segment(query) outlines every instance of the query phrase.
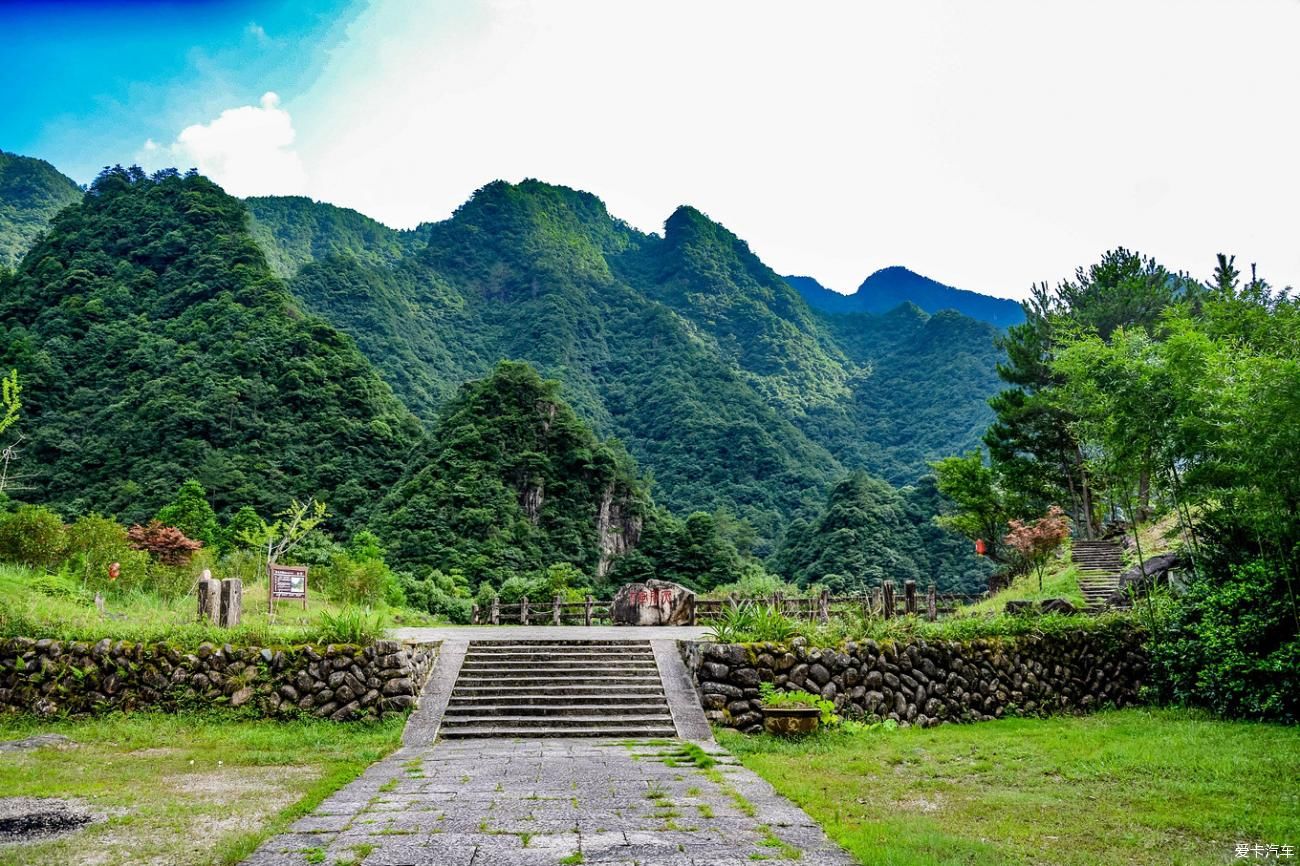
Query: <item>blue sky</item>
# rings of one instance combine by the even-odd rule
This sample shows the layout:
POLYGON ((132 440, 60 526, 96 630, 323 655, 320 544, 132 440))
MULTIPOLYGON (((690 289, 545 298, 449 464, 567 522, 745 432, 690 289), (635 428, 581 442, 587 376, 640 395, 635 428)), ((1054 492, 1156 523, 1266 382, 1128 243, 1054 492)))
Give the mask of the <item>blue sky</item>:
POLYGON ((0 116, 0 148, 46 158, 80 182, 89 181, 107 161, 131 161, 145 139, 170 140, 181 128, 208 119, 269 89, 290 97, 312 82, 328 49, 355 10, 353 0, 322 0, 308 4, 284 2, 89 2, 85 0, 28 3, 0 2, 0 92, 5 93, 5 111, 0 116))
POLYGON ((899 263, 953 286, 1021 298, 1037 280, 1056 281, 1121 244, 1154 256, 1169 267, 1208 277, 1217 252, 1232 253, 1278 285, 1300 284, 1300 174, 1294 154, 1300 135, 1300 2, 1291 0, 1101 0, 1079 5, 1026 0, 822 0, 370 0, 94 3, 71 0, 0 2, 0 148, 46 159, 82 183, 107 163, 197 167, 235 195, 300 194, 354 208, 397 228, 446 217, 476 189, 493 180, 534 177, 597 193, 615 214, 646 231, 656 231, 677 205, 693 204, 740 235, 778 272, 813 275, 835 290, 850 291, 874 270, 899 263))

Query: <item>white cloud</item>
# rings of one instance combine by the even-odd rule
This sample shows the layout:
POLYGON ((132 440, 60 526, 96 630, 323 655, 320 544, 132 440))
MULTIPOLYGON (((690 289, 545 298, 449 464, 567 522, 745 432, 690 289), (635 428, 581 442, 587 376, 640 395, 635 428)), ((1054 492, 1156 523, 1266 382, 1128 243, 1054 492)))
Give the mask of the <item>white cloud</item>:
POLYGON ((246 34, 253 38, 259 45, 268 45, 273 41, 262 26, 255 22, 250 22, 245 29, 246 34))
POLYGON ((192 125, 183 129, 171 145, 163 148, 151 139, 146 141, 138 157, 143 164, 151 168, 172 165, 182 168, 195 167, 235 196, 287 194, 301 194, 307 190, 307 175, 300 157, 294 147, 295 131, 290 114, 281 107, 277 93, 266 92, 257 106, 243 106, 226 110, 209 123, 192 125))
POLYGON ((1233 253, 1277 284, 1300 283, 1295 155, 1300 116, 1293 108, 1300 56, 1294 49, 1300 5, 1290 0, 1107 0, 1073 5, 1027 0, 790 3, 786 0, 659 0, 653 3, 611 3, 606 0, 469 0, 425 4, 373 0, 332 34, 309 86, 293 93, 293 122, 272 94, 142 152, 143 163, 195 165, 238 194, 302 192, 347 206, 399 227, 444 218, 476 188, 494 179, 536 178, 592 191, 615 213, 644 229, 657 231, 676 205, 693 204, 741 235, 776 271, 814 275, 836 289, 850 290, 875 269, 898 263, 959 287, 1022 298, 1035 280, 1058 280, 1117 244, 1139 249, 1169 266, 1206 276, 1218 251, 1233 253))

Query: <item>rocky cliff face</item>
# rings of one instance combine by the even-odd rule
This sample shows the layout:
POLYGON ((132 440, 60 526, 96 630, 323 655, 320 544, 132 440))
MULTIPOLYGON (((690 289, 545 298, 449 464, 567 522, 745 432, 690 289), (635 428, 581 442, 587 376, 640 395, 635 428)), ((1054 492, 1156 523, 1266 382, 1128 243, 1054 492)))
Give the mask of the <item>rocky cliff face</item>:
POLYGON ((605 489, 601 498, 597 518, 599 557, 596 574, 597 578, 604 578, 608 573, 615 559, 635 548, 640 539, 643 522, 641 514, 628 508, 628 502, 623 498, 617 498, 613 483, 605 489))

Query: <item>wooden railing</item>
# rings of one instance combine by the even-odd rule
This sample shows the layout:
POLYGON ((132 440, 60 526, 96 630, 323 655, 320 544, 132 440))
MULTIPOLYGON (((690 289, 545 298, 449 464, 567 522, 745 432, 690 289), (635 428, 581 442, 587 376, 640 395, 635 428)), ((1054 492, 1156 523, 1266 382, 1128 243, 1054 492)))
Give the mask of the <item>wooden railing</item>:
POLYGON ((590 626, 610 623, 610 602, 596 600, 590 595, 580 602, 566 602, 563 596, 556 595, 550 603, 532 603, 527 596, 522 597, 518 603, 508 604, 495 599, 487 609, 482 609, 476 603, 472 608, 472 620, 473 624, 574 625, 590 626))
MULTIPOLYGON (((776 593, 765 599, 741 599, 734 596, 723 599, 696 599, 690 625, 719 618, 730 606, 748 603, 768 604, 790 618, 827 622, 834 614, 852 611, 875 617, 922 615, 931 621, 954 612, 961 605, 979 600, 982 596, 937 592, 933 584, 919 597, 915 581, 903 582, 902 594, 898 594, 893 581, 887 581, 870 592, 836 596, 824 592, 817 596, 789 597, 776 593)), ((572 602, 557 594, 550 602, 533 602, 526 596, 516 603, 502 603, 496 598, 486 610, 475 603, 472 609, 473 624, 572 625, 592 626, 611 623, 610 603, 587 596, 584 601, 572 602)))

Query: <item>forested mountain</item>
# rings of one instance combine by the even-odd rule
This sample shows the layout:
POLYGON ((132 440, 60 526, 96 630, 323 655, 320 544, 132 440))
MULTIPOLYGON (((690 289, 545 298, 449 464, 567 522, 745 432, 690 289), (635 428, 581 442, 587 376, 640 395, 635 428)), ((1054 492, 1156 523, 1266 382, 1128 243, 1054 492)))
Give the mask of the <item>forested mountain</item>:
MULTIPOLYGON (((430 420, 463 380, 485 375, 500 358, 522 358, 563 383, 565 399, 602 435, 616 435, 653 478, 656 498, 678 512, 729 508, 757 528, 759 553, 770 552, 790 515, 819 502, 827 485, 849 469, 864 468, 896 484, 913 483, 927 472, 926 461, 977 444, 990 416, 984 401, 996 388, 994 328, 953 314, 930 317, 915 308, 882 316, 831 317, 814 310, 737 237, 693 208, 681 207, 666 222, 664 235, 644 234, 617 219, 593 195, 534 181, 488 184, 446 221, 421 228, 418 247, 394 263, 379 262, 344 253, 305 264, 289 285, 308 307, 350 334, 417 415, 430 420)), ((260 209, 259 221, 270 227, 273 217, 260 209)))
POLYGON ((399 565, 434 567, 445 572, 461 571, 475 583, 486 578, 499 583, 511 575, 539 571, 556 562, 568 562, 599 579, 607 575, 614 557, 636 546, 651 506, 645 486, 637 477, 634 463, 617 442, 601 442, 561 398, 559 383, 543 381, 529 365, 504 361, 486 378, 465 384, 445 408, 424 450, 412 459, 405 477, 376 508, 373 526, 387 542, 391 558, 399 565))
MULTIPOLYGON (((704 586, 729 580, 741 551, 713 529, 736 524, 742 547, 764 558, 775 551, 793 517, 814 521, 832 484, 861 469, 897 486, 920 484, 932 459, 977 446, 991 416, 985 399, 997 389, 995 328, 949 311, 932 316, 909 304, 883 314, 818 312, 730 231, 687 206, 669 216, 663 234, 646 234, 613 217, 594 195, 535 181, 489 183, 446 220, 399 233, 350 210, 299 198, 257 198, 242 205, 199 176, 107 171, 78 207, 68 209, 0 289, 1 364, 21 368, 27 388, 24 426, 39 496, 71 514, 100 510, 132 519, 152 513, 167 492, 194 476, 224 512, 248 503, 268 514, 290 496, 323 495, 344 525, 386 521, 399 561, 485 573, 467 539, 464 557, 429 553, 449 541, 420 522, 443 506, 416 506, 415 490, 445 490, 445 437, 469 435, 449 421, 468 381, 489 377, 502 359, 522 360, 561 385, 551 402, 568 405, 598 444, 641 465, 627 503, 657 501, 640 547, 611 570, 615 580, 658 573, 704 586), (407 494, 384 499, 406 469, 407 494)), ((592 547, 570 532, 561 547, 521 540, 522 562, 552 557, 588 568, 592 547)))
POLYGON ((183 480, 197 478, 223 513, 248 504, 269 515, 284 507, 290 497, 323 496, 343 524, 396 481, 422 430, 345 334, 302 309, 272 272, 249 232, 246 206, 202 177, 115 169, 98 177, 80 205, 63 209, 14 274, 0 278, 0 367, 22 370, 25 445, 20 466, 36 498, 72 515, 96 511, 138 521, 152 515, 183 480))
POLYGON ((11 154, 0 150, 0 267, 14 267, 55 215, 64 207, 80 199, 82 194, 77 184, 43 160, 11 154))
POLYGON ((967 542, 939 529, 932 520, 940 505, 940 496, 929 476, 919 486, 897 489, 860 471, 854 473, 832 486, 825 505, 813 516, 795 518, 770 564, 775 571, 803 585, 820 583, 836 594, 868 591, 884 580, 914 580, 923 587, 933 579, 946 590, 973 593, 983 591, 991 566, 983 560, 972 561, 967 542))
POLYGON ((926 312, 935 313, 945 310, 954 310, 967 316, 1004 328, 1025 321, 1024 311, 1018 302, 951 287, 915 273, 904 267, 892 266, 877 271, 869 276, 852 295, 844 295, 826 288, 813 278, 805 276, 788 276, 784 279, 798 291, 812 307, 826 312, 839 313, 861 312, 884 313, 906 303, 912 303, 926 312))
POLYGON ((349 257, 372 264, 391 264, 419 243, 418 231, 396 231, 353 210, 299 196, 253 197, 245 200, 252 217, 252 232, 263 249, 273 270, 283 278, 291 277, 305 264, 332 256, 349 257))

